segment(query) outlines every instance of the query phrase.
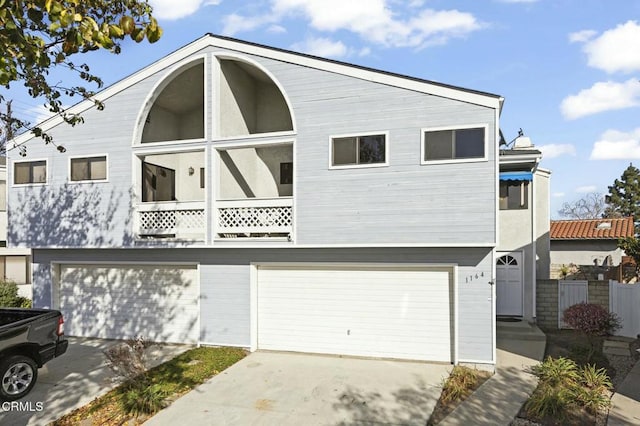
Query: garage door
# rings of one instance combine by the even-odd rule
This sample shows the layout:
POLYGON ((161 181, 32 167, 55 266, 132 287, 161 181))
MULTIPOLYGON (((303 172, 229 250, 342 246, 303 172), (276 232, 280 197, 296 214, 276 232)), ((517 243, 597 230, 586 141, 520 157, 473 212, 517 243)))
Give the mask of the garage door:
POLYGON ((452 362, 453 313, 452 276, 450 269, 367 267, 279 267, 267 266, 258 268, 257 302, 257 349, 292 351, 452 362))
POLYGON ((142 336, 153 341, 172 342, 197 343, 199 334, 198 276, 196 266, 146 265, 68 265, 61 265, 58 284, 58 305, 65 317, 65 333, 72 336, 78 336, 119 339, 142 336))

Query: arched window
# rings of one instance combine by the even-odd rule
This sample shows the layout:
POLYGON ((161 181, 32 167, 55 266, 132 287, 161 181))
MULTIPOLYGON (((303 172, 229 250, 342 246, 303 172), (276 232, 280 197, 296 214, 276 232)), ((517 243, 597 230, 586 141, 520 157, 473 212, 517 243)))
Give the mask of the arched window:
POLYGON ((496 264, 499 265, 514 265, 514 266, 518 264, 517 260, 512 256, 508 255, 504 255, 497 260, 496 264))
POLYGON ((202 60, 190 64, 171 77, 155 99, 152 106, 146 116, 142 136, 141 143, 197 139, 204 139, 204 61, 202 60))

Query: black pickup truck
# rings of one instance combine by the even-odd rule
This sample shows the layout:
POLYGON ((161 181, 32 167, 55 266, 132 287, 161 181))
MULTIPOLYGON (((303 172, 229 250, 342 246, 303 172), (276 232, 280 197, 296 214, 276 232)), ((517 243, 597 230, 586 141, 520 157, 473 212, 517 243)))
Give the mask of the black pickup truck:
POLYGON ((52 359, 66 352, 69 342, 64 338, 63 321, 62 314, 57 310, 38 309, 1 308, 0 316, 0 400, 9 401, 16 400, 28 394, 36 383, 39 368, 52 359))

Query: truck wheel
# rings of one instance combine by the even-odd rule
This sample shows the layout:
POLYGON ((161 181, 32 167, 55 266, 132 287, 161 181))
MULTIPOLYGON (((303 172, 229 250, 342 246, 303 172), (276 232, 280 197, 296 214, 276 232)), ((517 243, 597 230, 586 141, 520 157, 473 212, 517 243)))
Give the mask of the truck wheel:
POLYGON ((23 397, 29 393, 35 384, 37 379, 37 367, 35 363, 31 358, 21 355, 13 355, 0 362, 0 400, 11 401, 19 399, 23 397))

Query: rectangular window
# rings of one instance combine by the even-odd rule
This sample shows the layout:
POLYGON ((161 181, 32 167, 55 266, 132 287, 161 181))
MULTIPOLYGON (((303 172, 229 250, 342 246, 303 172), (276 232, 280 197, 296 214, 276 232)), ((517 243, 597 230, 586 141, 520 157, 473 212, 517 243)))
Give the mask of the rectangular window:
POLYGON ((500 199, 499 204, 501 210, 526 209, 528 208, 528 181, 500 181, 500 199))
POLYGON ((478 159, 484 159, 486 155, 485 150, 485 137, 486 129, 482 127, 473 128, 425 131, 423 133, 423 162, 455 160, 478 159))
POLYGON ((386 164, 386 134, 378 134, 376 135, 355 136, 347 137, 336 137, 331 140, 332 159, 331 166, 351 166, 375 164, 386 164))
POLYGON ((14 163, 14 184, 41 184, 46 183, 47 177, 47 169, 45 159, 40 161, 22 162, 14 163))
POLYGON ((98 181, 107 179, 107 161, 106 156, 101 156, 97 157, 71 158, 71 181, 98 181))

